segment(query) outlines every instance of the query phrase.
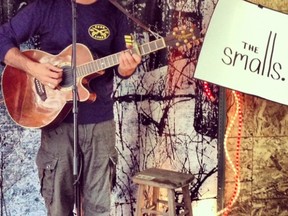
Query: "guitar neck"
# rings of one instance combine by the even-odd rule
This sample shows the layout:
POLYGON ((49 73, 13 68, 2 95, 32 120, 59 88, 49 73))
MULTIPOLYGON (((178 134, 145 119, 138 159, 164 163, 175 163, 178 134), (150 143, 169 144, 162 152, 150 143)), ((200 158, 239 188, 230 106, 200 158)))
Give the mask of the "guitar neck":
MULTIPOLYGON (((121 52, 116 53, 96 60, 79 66, 77 68, 77 76, 79 77, 83 77, 92 74, 96 72, 101 71, 119 64, 119 57, 121 52)), ((143 56, 161 49, 165 48, 166 46, 165 40, 162 38, 146 43, 138 47, 132 48, 132 53, 138 53, 142 56, 143 56)))

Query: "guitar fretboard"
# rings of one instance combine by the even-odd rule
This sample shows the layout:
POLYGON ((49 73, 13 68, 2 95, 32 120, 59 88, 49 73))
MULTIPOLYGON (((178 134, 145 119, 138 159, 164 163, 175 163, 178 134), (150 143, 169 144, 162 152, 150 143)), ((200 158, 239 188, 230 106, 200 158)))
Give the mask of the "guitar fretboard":
MULTIPOLYGON (((119 57, 121 52, 116 53, 96 60, 79 66, 77 68, 77 77, 81 77, 89 75, 96 72, 101 71, 119 64, 119 57)), ((162 38, 146 43, 135 48, 132 48, 132 52, 135 53, 140 53, 141 56, 143 56, 161 49, 165 48, 166 46, 165 40, 162 38)))

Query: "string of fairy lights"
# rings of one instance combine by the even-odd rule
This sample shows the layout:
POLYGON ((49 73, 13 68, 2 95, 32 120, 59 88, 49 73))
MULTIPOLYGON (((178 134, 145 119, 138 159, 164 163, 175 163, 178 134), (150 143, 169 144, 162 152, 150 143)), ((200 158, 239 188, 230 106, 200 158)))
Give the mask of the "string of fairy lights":
MULTIPOLYGON (((234 174, 234 178, 235 182, 233 192, 230 198, 225 207, 221 210, 217 212, 217 216, 218 215, 228 216, 229 212, 230 212, 233 205, 237 200, 239 196, 240 192, 240 151, 241 143, 242 125, 243 121, 242 104, 241 94, 240 93, 233 90, 232 92, 233 98, 235 102, 235 111, 229 121, 227 125, 224 137, 224 150, 226 158, 227 161, 230 166, 231 167, 234 174), (238 125, 237 131, 236 144, 235 156, 232 158, 227 147, 228 143, 228 139, 230 136, 233 128, 234 128, 238 125), (238 121, 237 123, 235 122, 238 121), (233 161, 234 158, 234 162, 233 161)), ((216 100, 215 99, 209 87, 207 82, 204 82, 204 90, 207 97, 212 101, 216 100)))

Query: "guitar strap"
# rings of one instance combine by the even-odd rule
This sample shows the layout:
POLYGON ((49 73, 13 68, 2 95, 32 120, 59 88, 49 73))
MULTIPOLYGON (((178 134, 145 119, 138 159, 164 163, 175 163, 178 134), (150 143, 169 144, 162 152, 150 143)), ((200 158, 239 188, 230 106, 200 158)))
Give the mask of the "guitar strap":
POLYGON ((151 30, 138 19, 130 14, 121 4, 116 1, 118 0, 109 0, 111 3, 121 11, 128 17, 132 20, 138 25, 144 29, 145 30, 149 32, 151 32, 151 30))

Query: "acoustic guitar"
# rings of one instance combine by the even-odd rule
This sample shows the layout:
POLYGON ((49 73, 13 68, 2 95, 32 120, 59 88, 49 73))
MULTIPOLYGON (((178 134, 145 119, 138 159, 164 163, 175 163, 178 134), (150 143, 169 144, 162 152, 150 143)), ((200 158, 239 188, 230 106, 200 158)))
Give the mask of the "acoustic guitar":
MULTIPOLYGON (((65 118, 72 108, 73 104, 73 79, 71 67, 72 45, 70 45, 57 55, 52 55, 40 50, 29 50, 23 51, 23 54, 33 60, 40 63, 50 63, 59 67, 63 68, 63 80, 61 84, 58 88, 54 89, 45 86, 32 76, 25 72, 10 66, 6 66, 3 71, 2 80, 2 90, 4 102, 9 114, 15 123, 25 128, 46 128, 57 125, 65 118)), ((119 64, 119 58, 120 52, 101 58, 94 60, 90 51, 85 45, 77 43, 76 48, 77 55, 76 66, 76 76, 77 88, 79 97, 78 100, 82 102, 92 102, 96 100, 97 95, 89 90, 89 81, 94 78, 103 74, 105 69, 112 67, 119 64)), ((176 31, 164 38, 160 38, 136 47, 132 49, 132 52, 136 52, 143 56, 169 46, 175 46, 196 41, 198 32, 194 29, 188 30, 184 28, 176 31)))

